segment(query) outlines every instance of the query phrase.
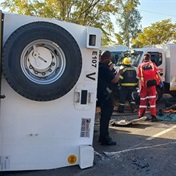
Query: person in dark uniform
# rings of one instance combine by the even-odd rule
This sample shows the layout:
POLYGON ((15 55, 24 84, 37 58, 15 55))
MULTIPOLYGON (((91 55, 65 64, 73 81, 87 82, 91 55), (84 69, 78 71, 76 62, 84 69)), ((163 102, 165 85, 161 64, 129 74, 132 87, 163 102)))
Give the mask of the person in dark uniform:
POLYGON ((114 101, 111 88, 112 85, 117 83, 119 79, 119 73, 117 73, 114 69, 113 64, 111 64, 111 60, 112 56, 110 51, 106 51, 102 53, 99 64, 98 81, 98 86, 97 97, 98 101, 97 102, 97 106, 100 106, 101 110, 100 125, 100 131, 99 142, 101 142, 101 145, 116 145, 116 142, 112 140, 110 136, 109 135, 109 122, 112 115, 113 110, 114 106, 114 101))
POLYGON ((136 69, 132 66, 131 65, 131 59, 127 57, 123 59, 123 64, 121 68, 120 69, 122 73, 120 75, 119 86, 120 84, 119 99, 119 103, 118 112, 120 113, 124 113, 125 103, 126 100, 128 100, 131 108, 131 111, 134 112, 135 108, 135 100, 133 100, 132 95, 132 93, 136 88, 138 84, 138 81, 136 69))

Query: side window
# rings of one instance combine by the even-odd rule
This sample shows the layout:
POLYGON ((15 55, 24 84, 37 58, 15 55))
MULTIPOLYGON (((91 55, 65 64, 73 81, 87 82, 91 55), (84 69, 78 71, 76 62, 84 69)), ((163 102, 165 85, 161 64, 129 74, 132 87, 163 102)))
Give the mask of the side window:
POLYGON ((153 61, 156 65, 157 66, 161 65, 162 63, 162 53, 156 52, 148 52, 151 56, 152 63, 153 61))

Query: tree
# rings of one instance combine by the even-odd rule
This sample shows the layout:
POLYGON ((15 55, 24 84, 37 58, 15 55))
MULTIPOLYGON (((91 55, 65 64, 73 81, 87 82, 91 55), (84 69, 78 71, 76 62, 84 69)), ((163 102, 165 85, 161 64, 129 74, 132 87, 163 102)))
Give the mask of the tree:
POLYGON ((141 18, 142 18, 139 12, 136 8, 140 3, 139 4, 139 0, 126 0, 121 2, 122 11, 117 20, 118 24, 119 22, 119 26, 120 30, 118 35, 117 33, 116 36, 117 39, 120 43, 125 45, 129 47, 132 40, 132 39, 137 37, 137 35, 141 30, 139 26, 140 24, 141 18))
POLYGON ((83 25, 87 25, 99 28, 101 29, 103 34, 102 38, 102 42, 103 44, 107 44, 111 42, 111 36, 114 31, 113 23, 112 22, 110 16, 117 12, 118 12, 118 10, 119 0, 19 0, 6 0, 0 5, 4 8, 8 8, 10 12, 26 15, 37 16, 51 18, 57 18, 57 19, 75 23, 83 25))
POLYGON ((143 32, 142 32, 138 34, 136 39, 133 40, 133 43, 135 47, 141 47, 149 45, 164 44, 168 43, 169 42, 176 42, 176 24, 172 24, 171 21, 171 19, 165 19, 167 20, 163 20, 160 22, 153 23, 152 25, 143 29, 143 32))

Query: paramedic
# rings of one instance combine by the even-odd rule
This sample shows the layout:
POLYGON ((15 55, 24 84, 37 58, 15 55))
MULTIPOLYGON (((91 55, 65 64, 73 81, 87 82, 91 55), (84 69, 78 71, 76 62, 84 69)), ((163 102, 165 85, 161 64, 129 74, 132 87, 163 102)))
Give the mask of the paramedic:
POLYGON ((158 70, 155 64, 151 60, 151 55, 147 53, 144 56, 143 62, 138 66, 138 75, 140 82, 139 81, 140 87, 140 98, 139 113, 138 111, 139 118, 143 116, 144 116, 147 106, 148 102, 147 101, 149 100, 150 109, 151 117, 152 115, 151 121, 154 122, 159 120, 156 118, 156 96, 157 94, 156 89, 156 85, 159 85, 161 81, 159 76, 157 72, 158 70))

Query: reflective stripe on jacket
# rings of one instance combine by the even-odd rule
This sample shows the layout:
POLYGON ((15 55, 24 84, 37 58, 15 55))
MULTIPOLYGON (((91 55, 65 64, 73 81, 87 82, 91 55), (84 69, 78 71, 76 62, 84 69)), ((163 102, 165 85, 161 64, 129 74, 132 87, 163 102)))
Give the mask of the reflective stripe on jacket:
POLYGON ((123 73, 119 76, 120 80, 120 85, 123 86, 137 86, 137 82, 138 82, 136 70, 134 67, 130 66, 125 66, 123 69, 123 73))

